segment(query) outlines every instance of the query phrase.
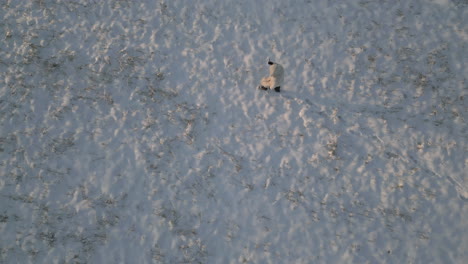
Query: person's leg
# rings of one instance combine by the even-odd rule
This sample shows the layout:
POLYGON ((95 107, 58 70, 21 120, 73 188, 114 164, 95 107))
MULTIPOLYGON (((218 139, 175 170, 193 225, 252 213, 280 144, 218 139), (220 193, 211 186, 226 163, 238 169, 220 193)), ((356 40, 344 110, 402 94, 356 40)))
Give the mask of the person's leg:
POLYGON ((259 89, 264 90, 268 90, 270 87, 271 82, 270 77, 263 77, 261 81, 261 86, 260 84, 259 89))

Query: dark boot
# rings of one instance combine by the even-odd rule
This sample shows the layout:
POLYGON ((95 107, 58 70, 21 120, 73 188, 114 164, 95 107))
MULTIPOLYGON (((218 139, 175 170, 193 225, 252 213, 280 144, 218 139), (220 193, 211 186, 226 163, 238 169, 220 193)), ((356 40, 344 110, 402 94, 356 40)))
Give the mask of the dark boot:
POLYGON ((267 90, 269 89, 265 87, 260 85, 258 88, 258 89, 263 90, 267 90))
POLYGON ((280 86, 279 86, 273 89, 277 92, 280 92, 280 86))

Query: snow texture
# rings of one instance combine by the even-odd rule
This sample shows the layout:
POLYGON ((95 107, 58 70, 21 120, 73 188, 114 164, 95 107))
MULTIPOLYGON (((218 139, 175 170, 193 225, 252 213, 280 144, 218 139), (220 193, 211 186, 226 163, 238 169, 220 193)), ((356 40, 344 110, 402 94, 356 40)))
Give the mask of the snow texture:
POLYGON ((0 263, 468 263, 468 211, 467 147, 468 90, 467 79, 468 6, 466 0, 293 0, 289 1, 213 0, 169 1, 83 0, 0 0, 0 263), (284 65, 285 78, 281 93, 256 89, 267 68, 267 57, 284 65))

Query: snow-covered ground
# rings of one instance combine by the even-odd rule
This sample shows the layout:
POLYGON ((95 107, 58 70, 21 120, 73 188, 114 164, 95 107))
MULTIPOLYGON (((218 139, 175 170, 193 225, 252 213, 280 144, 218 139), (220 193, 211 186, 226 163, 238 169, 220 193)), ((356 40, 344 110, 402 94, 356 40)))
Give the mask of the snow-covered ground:
POLYGON ((467 0, 386 0, 197 1, 3 0, 0 4, 0 263, 468 263, 468 147, 467 143, 468 93, 467 77, 468 9, 467 0), (268 58, 285 66, 285 83, 280 94, 256 89, 261 78, 268 74, 268 58))

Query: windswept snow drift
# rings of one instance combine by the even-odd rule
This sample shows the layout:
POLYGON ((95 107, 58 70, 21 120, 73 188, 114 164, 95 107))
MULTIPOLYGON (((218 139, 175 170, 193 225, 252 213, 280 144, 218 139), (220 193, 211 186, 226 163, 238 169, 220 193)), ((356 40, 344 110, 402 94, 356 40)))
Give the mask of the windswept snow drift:
POLYGON ((0 196, 0 263, 467 263, 468 253, 467 112, 467 1, 396 1, 392 0, 356 1, 148 1, 7 1, 0 3, 0 196), (267 57, 283 65, 287 76, 281 93, 260 91, 255 88, 268 71, 267 57))

